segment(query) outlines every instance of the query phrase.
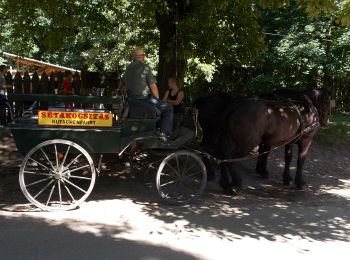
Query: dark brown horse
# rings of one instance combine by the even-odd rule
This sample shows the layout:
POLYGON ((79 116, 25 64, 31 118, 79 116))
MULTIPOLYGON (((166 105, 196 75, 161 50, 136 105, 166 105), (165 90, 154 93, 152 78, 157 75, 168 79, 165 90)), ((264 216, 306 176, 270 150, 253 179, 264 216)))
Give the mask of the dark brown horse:
MULTIPOLYGON (((208 114, 215 112, 210 109, 216 106, 211 102, 197 102, 199 111, 199 118, 200 122, 206 121, 206 125, 210 125, 212 129, 209 131, 203 127, 205 137, 206 133, 212 135, 205 139, 210 140, 216 148, 216 156, 222 160, 245 157, 256 147, 260 145, 260 153, 269 151, 272 146, 277 146, 286 145, 286 162, 284 176, 284 183, 289 185, 290 179, 289 167, 291 160, 291 147, 293 143, 297 144, 299 149, 297 171, 295 179, 295 183, 298 188, 302 188, 306 184, 302 175, 302 170, 306 155, 311 144, 313 138, 319 126, 326 125, 330 114, 330 97, 326 90, 314 90, 306 92, 298 92, 292 91, 293 97, 293 101, 277 101, 258 99, 249 99, 231 100, 232 104, 225 108, 221 116, 217 116, 213 123, 217 123, 215 127, 218 131, 215 136, 211 122, 208 122, 208 114), (221 118, 219 124, 217 118, 221 118)), ((235 168, 236 162, 221 163, 221 175, 220 184, 226 194, 236 194, 242 185, 242 180, 240 175, 235 168)), ((257 168, 257 172, 261 175, 266 177, 268 173, 266 169, 267 153, 258 158, 257 168)))
MULTIPOLYGON (((290 175, 290 166, 292 159, 292 144, 298 144, 298 153, 297 170, 294 182, 297 188, 302 189, 306 183, 302 175, 303 166, 307 152, 311 144, 313 137, 316 133, 318 128, 327 125, 331 107, 330 104, 330 95, 324 90, 314 90, 307 92, 299 92, 291 90, 279 90, 274 92, 265 98, 286 103, 291 104, 293 108, 299 111, 306 111, 299 115, 305 114, 301 119, 302 125, 299 126, 300 130, 296 139, 290 142, 285 145, 285 167, 283 177, 283 182, 285 185, 289 185, 292 179, 290 175), (312 115, 315 110, 317 111, 317 116, 318 120, 316 122, 312 123, 308 121, 308 116, 312 115)), ((268 151, 272 148, 269 144, 262 142, 259 146, 259 153, 262 154, 258 159, 256 167, 256 172, 264 178, 268 177, 267 165, 268 151)))

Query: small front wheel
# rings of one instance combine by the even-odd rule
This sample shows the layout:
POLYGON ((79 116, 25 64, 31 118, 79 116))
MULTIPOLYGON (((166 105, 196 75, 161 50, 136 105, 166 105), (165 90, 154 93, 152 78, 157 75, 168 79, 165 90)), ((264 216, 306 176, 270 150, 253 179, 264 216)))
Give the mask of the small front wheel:
POLYGON ((205 188, 207 180, 207 175, 206 168, 202 160, 194 153, 186 151, 178 151, 167 156, 161 163, 157 172, 156 185, 159 195, 165 200, 171 204, 183 205, 191 203, 201 196, 205 188))
POLYGON ((44 210, 50 211, 74 209, 83 202, 84 202, 91 192, 95 183, 96 171, 92 158, 86 150, 79 145, 70 141, 57 139, 43 142, 31 149, 25 157, 21 166, 19 174, 19 180, 21 189, 26 198, 34 205, 44 210))

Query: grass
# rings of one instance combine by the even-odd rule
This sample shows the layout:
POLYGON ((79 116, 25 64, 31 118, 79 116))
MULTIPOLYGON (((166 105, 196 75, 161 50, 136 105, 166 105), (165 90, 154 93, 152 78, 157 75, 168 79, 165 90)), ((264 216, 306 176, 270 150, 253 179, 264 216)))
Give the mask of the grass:
POLYGON ((317 135, 317 139, 321 142, 328 145, 336 145, 345 144, 350 142, 350 115, 342 114, 336 114, 338 115, 333 115, 330 119, 330 123, 328 127, 324 129, 321 129, 317 135))
POLYGON ((350 114, 335 114, 331 116, 330 121, 335 123, 340 122, 350 122, 350 114))

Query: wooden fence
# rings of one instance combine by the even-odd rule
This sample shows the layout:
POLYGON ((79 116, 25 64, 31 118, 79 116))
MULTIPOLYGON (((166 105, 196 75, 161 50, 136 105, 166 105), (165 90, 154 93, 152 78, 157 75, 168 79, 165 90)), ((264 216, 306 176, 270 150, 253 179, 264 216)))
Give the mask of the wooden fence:
MULTIPOLYGON (((18 70, 14 76, 9 72, 5 75, 6 85, 6 93, 27 94, 61 94, 63 79, 63 72, 52 73, 48 75, 44 72, 39 76, 35 71, 32 75, 27 72, 21 73, 18 70)), ((75 95, 95 95, 99 96, 103 95, 108 96, 116 95, 115 94, 120 85, 120 79, 118 71, 116 72, 92 72, 84 71, 80 73, 77 72, 73 74, 72 86, 75 95)))

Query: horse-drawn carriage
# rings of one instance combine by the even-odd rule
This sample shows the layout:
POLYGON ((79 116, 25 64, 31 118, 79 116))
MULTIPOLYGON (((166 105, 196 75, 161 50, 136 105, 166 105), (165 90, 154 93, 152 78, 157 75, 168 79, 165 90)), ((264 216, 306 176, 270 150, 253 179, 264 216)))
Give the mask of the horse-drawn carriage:
MULTIPOLYGON (((199 121, 203 127, 203 144, 217 148, 208 153, 208 149, 197 150, 193 149, 182 150, 186 145, 197 137, 197 109, 187 109, 191 112, 184 115, 184 124, 177 130, 178 134, 171 143, 164 143, 157 135, 158 114, 154 107, 145 103, 130 104, 129 111, 124 107, 126 103, 122 97, 83 97, 48 95, 11 95, 11 101, 35 101, 45 105, 45 109, 39 110, 37 115, 19 119, 9 125, 14 137, 18 150, 26 155, 21 166, 19 176, 21 189, 29 201, 43 210, 62 210, 73 209, 86 200, 93 188, 104 154, 117 154, 120 158, 132 143, 150 151, 162 151, 167 153, 157 169, 156 186, 161 197, 166 201, 177 204, 184 204, 192 202, 202 194, 207 182, 207 168, 210 164, 210 160, 220 164, 221 175, 220 185, 225 193, 235 195, 242 186, 241 176, 235 169, 234 164, 246 157, 255 147, 259 146, 258 160, 256 171, 264 178, 268 177, 267 164, 267 156, 272 147, 285 147, 285 168, 282 181, 288 186, 291 180, 290 167, 293 143, 298 145, 298 156, 297 169, 294 182, 297 188, 303 188, 306 183, 302 174, 305 157, 318 127, 327 125, 331 110, 330 96, 326 90, 311 90, 304 92, 289 91, 275 92, 284 98, 261 99, 253 98, 233 99, 227 94, 217 96, 213 95, 196 101, 196 106, 199 110, 199 121), (103 104, 110 109, 72 109, 58 108, 51 105, 58 102, 75 102, 79 104, 103 104)), ((212 170, 208 169, 208 175, 212 175, 212 170)))
POLYGON ((189 109, 183 119, 188 125, 181 125, 178 131, 178 135, 170 142, 165 142, 157 136, 157 126, 158 114, 151 105, 142 102, 133 109, 134 105, 128 107, 129 111, 125 113, 126 103, 123 97, 69 96, 51 95, 12 95, 8 97, 11 102, 36 101, 41 107, 32 116, 24 118, 18 118, 8 125, 13 135, 18 150, 25 155, 19 173, 20 186, 26 198, 34 205, 44 210, 67 210, 76 208, 85 201, 92 191, 97 176, 100 172, 104 154, 115 154, 120 158, 131 144, 137 144, 144 149, 152 151, 162 151, 165 156, 158 167, 156 179, 156 187, 161 197, 168 202, 178 204, 190 203, 201 195, 206 185, 206 168, 200 157, 193 152, 183 149, 184 145, 196 137, 196 110, 189 109), (90 108, 80 109, 65 109, 64 106, 57 107, 57 103, 72 102, 82 105, 102 104, 110 109, 94 109, 90 108))

